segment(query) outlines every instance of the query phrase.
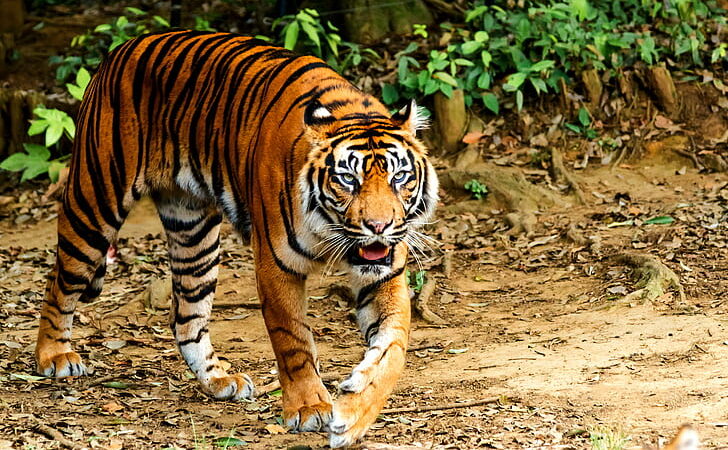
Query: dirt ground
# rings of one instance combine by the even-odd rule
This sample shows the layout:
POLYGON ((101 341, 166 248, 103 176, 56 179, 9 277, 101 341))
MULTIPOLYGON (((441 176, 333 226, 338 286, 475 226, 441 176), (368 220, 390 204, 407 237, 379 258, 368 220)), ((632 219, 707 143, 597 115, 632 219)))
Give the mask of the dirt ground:
MULTIPOLYGON (((424 266, 438 286, 428 305, 448 323, 439 327, 414 320, 407 368, 387 407, 430 408, 483 399, 498 400, 478 406, 383 414, 367 436, 369 442, 441 448, 591 448, 589 433, 603 428, 631 436, 629 447, 667 437, 682 423, 691 422, 700 433, 705 448, 728 448, 728 176, 680 169, 683 163, 652 165, 647 161, 621 168, 588 169, 580 174, 588 200, 582 207, 567 203, 539 213, 535 236, 508 236, 503 220, 504 212, 485 202, 447 196, 429 233, 441 242, 424 266), (613 258, 622 251, 656 255, 678 275, 687 295, 683 301, 674 289, 653 301, 623 298, 636 289, 632 271, 613 258), (676 219, 672 224, 644 225, 644 219, 664 214, 676 219), (574 243, 570 228, 587 237, 589 245, 574 243)), ((75 345, 95 373, 89 377, 56 381, 32 377, 34 339, 45 276, 53 259, 55 236, 54 205, 38 201, 42 188, 18 191, 2 212, 0 232, 0 448, 60 448, 48 432, 54 432, 79 448, 212 448, 217 439, 232 436, 245 442, 248 449, 325 447, 324 433, 287 434, 277 423, 281 408, 278 390, 249 403, 215 402, 204 396, 176 351, 163 305, 144 306, 144 291, 168 272, 161 226, 150 202, 141 203, 122 230, 119 262, 111 267, 102 297, 94 304, 80 306, 74 331, 75 345)), ((247 372, 260 388, 275 380, 275 361, 256 302, 251 252, 226 228, 223 240, 224 254, 212 326, 213 341, 235 370, 247 372)), ((342 276, 312 278, 309 319, 318 341, 323 372, 342 378, 363 354, 363 343, 344 300, 328 292, 330 286, 346 282, 342 276)))
MULTIPOLYGON (((423 267, 437 284, 428 306, 448 323, 434 326, 416 318, 413 323, 406 370, 387 408, 409 408, 408 412, 385 411, 367 436, 369 443, 455 449, 592 448, 589 435, 602 431, 630 436, 627 448, 666 439, 684 422, 695 425, 706 449, 728 448, 728 175, 698 172, 689 159, 651 159, 610 167, 590 167, 577 174, 587 202, 581 206, 568 196, 556 206, 539 210, 533 236, 508 233, 505 210, 493 201, 467 200, 463 193, 447 192, 429 234, 440 241, 423 267), (674 288, 651 302, 628 295, 638 289, 633 271, 615 257, 626 252, 656 256, 678 275, 686 296, 684 300, 674 288), (673 223, 649 225, 644 220, 669 215, 673 223), (474 407, 459 405, 478 400, 491 400, 474 407)), ((224 227, 223 256, 211 331, 218 353, 268 391, 252 403, 216 402, 205 396, 177 353, 163 304, 145 304, 146 290, 159 285, 169 271, 161 225, 150 202, 141 202, 121 231, 119 262, 111 266, 100 300, 79 307, 74 332, 75 346, 94 373, 90 377, 56 380, 35 377, 33 357, 35 334, 46 274, 50 271, 55 249, 55 204, 40 200, 48 184, 23 185, 21 189, 0 185, 0 367, 0 450, 61 448, 61 440, 76 448, 133 449, 207 449, 228 436, 251 449, 326 447, 325 433, 288 434, 279 426, 280 392, 269 387, 276 378, 275 361, 257 305, 251 251, 224 227)), ((363 354, 364 347, 345 300, 331 293, 330 287, 347 282, 337 275, 311 278, 309 319, 317 339, 323 372, 332 380, 342 379, 363 354)), ((47 20, 44 29, 25 44, 23 66, 4 81, 19 88, 52 88, 54 81, 44 62, 53 49, 104 18, 69 19, 75 26, 59 39, 57 27, 68 20, 47 20), (37 66, 44 76, 29 77, 25 71, 37 66)), ((529 179, 550 190, 540 170, 527 170, 529 179)), ((721 129, 706 120, 703 134, 721 129)), ((336 380, 327 384, 335 392, 336 380)))

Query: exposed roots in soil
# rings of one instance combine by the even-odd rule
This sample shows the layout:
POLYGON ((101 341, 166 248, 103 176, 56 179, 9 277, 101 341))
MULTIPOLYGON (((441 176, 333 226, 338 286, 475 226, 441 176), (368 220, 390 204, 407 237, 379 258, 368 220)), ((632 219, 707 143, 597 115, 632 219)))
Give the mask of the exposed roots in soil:
POLYGON ((624 301, 640 300, 644 300, 652 301, 664 295, 666 290, 672 288, 677 289, 681 301, 685 301, 685 293, 677 275, 671 269, 666 266, 655 256, 644 254, 638 254, 624 253, 616 255, 615 260, 619 263, 627 265, 634 269, 634 273, 638 278, 636 284, 637 290, 625 296, 624 301))
POLYGON ((444 184, 450 184, 452 188, 461 189, 469 181, 474 179, 487 186, 490 195, 505 208, 512 212, 505 217, 511 228, 508 234, 520 234, 533 235, 536 219, 535 212, 542 208, 546 208, 563 202, 557 194, 529 182, 520 170, 506 167, 502 167, 489 163, 478 163, 465 170, 450 170, 447 174, 448 179, 444 180, 444 184))
POLYGON ((576 197, 579 204, 585 204, 586 202, 584 193, 575 177, 571 172, 567 170, 563 162, 563 158, 560 151, 555 146, 551 151, 551 168, 550 166, 551 175, 556 183, 562 182, 569 186, 569 187, 576 197))
POLYGON ((423 320, 428 323, 437 325, 446 324, 447 322, 432 311, 428 306, 427 302, 434 292, 437 284, 433 278, 427 278, 420 292, 421 293, 414 298, 414 308, 423 320))

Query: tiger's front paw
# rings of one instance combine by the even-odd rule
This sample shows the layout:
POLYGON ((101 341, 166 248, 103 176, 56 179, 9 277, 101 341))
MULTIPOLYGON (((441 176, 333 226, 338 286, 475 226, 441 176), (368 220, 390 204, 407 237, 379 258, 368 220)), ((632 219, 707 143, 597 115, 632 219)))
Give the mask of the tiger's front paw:
POLYGON ((352 445, 362 438, 365 433, 376 419, 384 401, 371 401, 367 400, 366 395, 355 393, 348 393, 339 397, 334 405, 332 417, 329 427, 330 434, 329 445, 333 448, 346 447, 352 445))
POLYGON ((78 353, 70 351, 50 356, 46 356, 38 355, 37 370, 41 375, 49 377, 56 377, 79 376, 87 374, 87 369, 78 353))
POLYGON ((317 404, 307 406, 303 406, 296 410, 284 410, 283 415, 284 422, 293 432, 304 431, 322 431, 327 428, 332 416, 332 404, 325 401, 317 404))
POLYGON ((244 400, 253 400, 255 397, 255 388, 252 380, 247 374, 237 374, 219 377, 214 377, 210 379, 206 388, 211 396, 219 400, 233 400, 237 401, 244 400))

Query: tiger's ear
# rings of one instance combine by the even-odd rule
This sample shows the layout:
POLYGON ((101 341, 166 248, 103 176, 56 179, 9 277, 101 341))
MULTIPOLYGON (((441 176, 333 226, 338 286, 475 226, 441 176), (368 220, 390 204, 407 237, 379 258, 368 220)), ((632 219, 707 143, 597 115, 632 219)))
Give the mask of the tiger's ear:
POLYGON ((304 122, 306 130, 306 135, 311 142, 317 142, 323 140, 325 134, 329 129, 331 124, 335 122, 336 118, 330 110, 316 99, 310 102, 306 107, 304 114, 304 122))
POLYGON ((414 135, 419 130, 425 129, 429 127, 429 120, 423 113, 422 109, 418 107, 414 99, 393 115, 391 119, 394 124, 403 128, 409 131, 414 135))

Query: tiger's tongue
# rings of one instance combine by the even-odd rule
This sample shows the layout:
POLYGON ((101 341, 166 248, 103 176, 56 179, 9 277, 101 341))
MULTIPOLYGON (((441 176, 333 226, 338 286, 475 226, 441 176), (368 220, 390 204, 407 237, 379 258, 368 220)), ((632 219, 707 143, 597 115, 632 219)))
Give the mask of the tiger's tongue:
POLYGON ((387 256, 390 248, 380 243, 375 243, 364 247, 360 247, 358 250, 360 257, 366 260, 373 261, 379 260, 387 256))

